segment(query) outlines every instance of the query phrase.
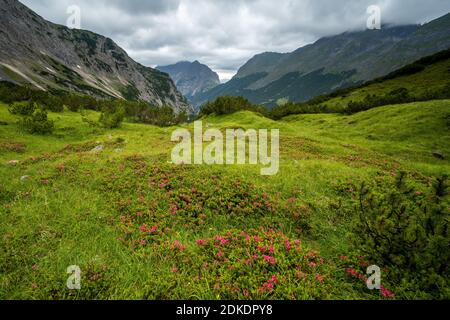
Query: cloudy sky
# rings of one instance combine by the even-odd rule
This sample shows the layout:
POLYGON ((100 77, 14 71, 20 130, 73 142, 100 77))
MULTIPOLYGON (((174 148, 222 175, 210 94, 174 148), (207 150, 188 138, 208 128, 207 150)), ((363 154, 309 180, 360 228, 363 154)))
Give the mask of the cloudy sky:
POLYGON ((65 24, 69 16, 66 9, 71 5, 78 5, 81 10, 81 28, 93 31, 112 38, 128 52, 130 56, 144 65, 151 66, 170 64, 182 60, 192 61, 197 60, 208 65, 220 75, 223 81, 232 77, 240 66, 255 54, 267 51, 286 52, 292 51, 321 37, 346 31, 365 28, 368 16, 366 12, 368 5, 378 5, 382 10, 382 24, 424 23, 450 12, 450 0, 243 0, 20 0, 46 19, 56 23, 65 24))

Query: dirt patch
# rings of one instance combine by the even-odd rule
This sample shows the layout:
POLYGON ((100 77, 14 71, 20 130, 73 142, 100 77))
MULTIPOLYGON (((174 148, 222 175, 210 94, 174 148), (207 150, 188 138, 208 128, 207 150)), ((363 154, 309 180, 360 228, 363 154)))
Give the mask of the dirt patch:
POLYGON ((23 143, 5 142, 0 142, 0 151, 5 151, 10 152, 21 153, 25 152, 26 148, 26 145, 23 143))

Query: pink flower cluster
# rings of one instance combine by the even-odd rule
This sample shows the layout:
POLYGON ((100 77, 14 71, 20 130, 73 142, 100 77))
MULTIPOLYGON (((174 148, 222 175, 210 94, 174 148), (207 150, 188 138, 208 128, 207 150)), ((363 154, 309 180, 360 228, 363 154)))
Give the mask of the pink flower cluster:
POLYGON ((229 242, 230 241, 225 238, 221 236, 216 236, 215 239, 219 244, 219 245, 223 246, 229 243, 229 242))
POLYGON ((292 246, 289 240, 286 240, 284 245, 286 250, 287 252, 288 250, 288 252, 292 250, 292 246))
POLYGON ((200 246, 204 246, 206 244, 206 240, 200 239, 196 241, 196 244, 200 246))
POLYGON ((264 260, 268 263, 272 265, 275 265, 276 263, 276 259, 273 257, 268 255, 264 255, 262 256, 264 260))
POLYGON ((157 232, 158 228, 158 226, 154 226, 150 228, 148 228, 146 224, 144 224, 139 227, 141 228, 139 228, 142 233, 149 233, 151 234, 157 232))
POLYGON ((173 246, 176 250, 177 249, 181 251, 185 251, 186 250, 186 246, 182 245, 178 240, 175 240, 173 244, 173 246))
MULTIPOLYGON (((348 274, 365 282, 366 284, 368 279, 363 275, 356 270, 352 268, 347 268, 346 271, 348 274)), ((383 297, 388 298, 394 298, 395 296, 392 292, 385 288, 386 287, 381 286, 380 289, 380 293, 383 297)))
POLYGON ((176 206, 171 206, 169 210, 171 215, 174 215, 172 216, 176 215, 177 211, 178 210, 176 206))
POLYGON ((323 283, 325 279, 324 276, 323 276, 319 274, 318 273, 315 277, 318 282, 323 283))
POLYGON ((392 292, 385 288, 386 287, 381 286, 380 288, 380 292, 383 297, 390 298, 394 298, 395 296, 392 292))
POLYGON ((259 291, 265 293, 263 292, 267 292, 269 293, 273 292, 275 285, 279 282, 278 278, 274 275, 270 279, 265 282, 259 290, 259 291))
POLYGON ((272 245, 268 247, 266 246, 257 246, 256 249, 257 251, 262 252, 267 252, 267 251, 271 254, 273 255, 275 250, 273 245, 272 245))
POLYGON ((264 240, 260 237, 256 235, 253 237, 253 240, 257 243, 259 243, 263 241, 264 240))

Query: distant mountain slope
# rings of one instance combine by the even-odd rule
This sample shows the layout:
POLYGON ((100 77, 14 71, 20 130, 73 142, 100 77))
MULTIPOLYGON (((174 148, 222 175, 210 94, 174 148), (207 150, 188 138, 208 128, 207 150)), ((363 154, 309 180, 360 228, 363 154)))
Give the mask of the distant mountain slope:
POLYGON ((192 62, 183 61, 172 65, 164 66, 158 66, 157 69, 161 71, 169 74, 182 94, 188 98, 188 99, 197 94, 199 94, 220 84, 220 80, 218 74, 213 71, 207 66, 196 61, 192 62))
POLYGON ((155 105, 167 105, 178 111, 191 111, 191 109, 168 75, 157 70, 143 66, 131 59, 124 50, 119 47, 110 39, 88 31, 70 29, 66 27, 48 22, 16 0, 0 0, 0 79, 20 83, 30 83, 41 90, 59 90, 72 91, 97 96, 123 98, 130 100, 138 100, 147 101, 155 105))
POLYGON ((423 58, 392 73, 384 77, 376 79, 354 88, 349 88, 340 92, 336 92, 327 97, 319 98, 311 100, 324 100, 316 103, 337 110, 342 109, 346 109, 350 101, 356 102, 363 101, 369 95, 382 96, 394 91, 401 89, 407 89, 411 95, 418 97, 430 95, 430 99, 436 98, 431 93, 439 91, 446 92, 450 96, 450 48, 437 54, 423 58))
POLYGON ((351 114, 377 108, 382 106, 423 101, 440 100, 450 99, 450 48, 420 59, 385 76, 371 80, 360 85, 338 90, 331 93, 318 96, 306 102, 300 103, 286 103, 271 110, 270 117, 274 119, 281 119, 291 115, 302 114, 329 113, 351 114))
POLYGON ((348 32, 336 36, 323 38, 314 43, 287 54, 267 53, 255 56, 245 64, 231 81, 202 94, 197 95, 192 99, 194 104, 198 106, 217 97, 218 91, 222 95, 241 95, 256 103, 274 106, 278 100, 286 98, 292 101, 306 101, 318 95, 364 82, 387 74, 422 57, 432 54, 450 47, 450 13, 423 26, 416 25, 389 27, 385 27, 380 30, 369 30, 357 32, 348 32))
POLYGON ((276 53, 272 52, 266 52, 261 54, 256 55, 243 65, 238 71, 235 78, 244 78, 252 74, 265 72, 266 73, 272 72, 281 60, 289 55, 289 54, 276 53))

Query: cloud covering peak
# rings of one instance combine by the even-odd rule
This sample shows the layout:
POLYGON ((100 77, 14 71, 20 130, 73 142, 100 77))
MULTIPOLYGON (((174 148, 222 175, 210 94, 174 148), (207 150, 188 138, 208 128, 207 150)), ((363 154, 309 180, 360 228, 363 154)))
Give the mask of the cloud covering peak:
POLYGON ((218 72, 222 79, 228 79, 250 58, 255 54, 267 51, 284 52, 292 51, 321 37, 337 34, 349 30, 365 29, 367 17, 366 8, 371 5, 379 5, 382 10, 382 24, 405 24, 424 23, 450 12, 450 1, 446 0, 345 0, 341 1, 329 0, 279 0, 275 1, 259 0, 98 0, 23 0, 20 1, 48 20, 56 23, 65 24, 69 15, 66 9, 71 5, 78 5, 81 10, 81 27, 112 38, 120 45, 137 61, 147 66, 165 65, 184 60, 192 61, 199 60, 218 72))

